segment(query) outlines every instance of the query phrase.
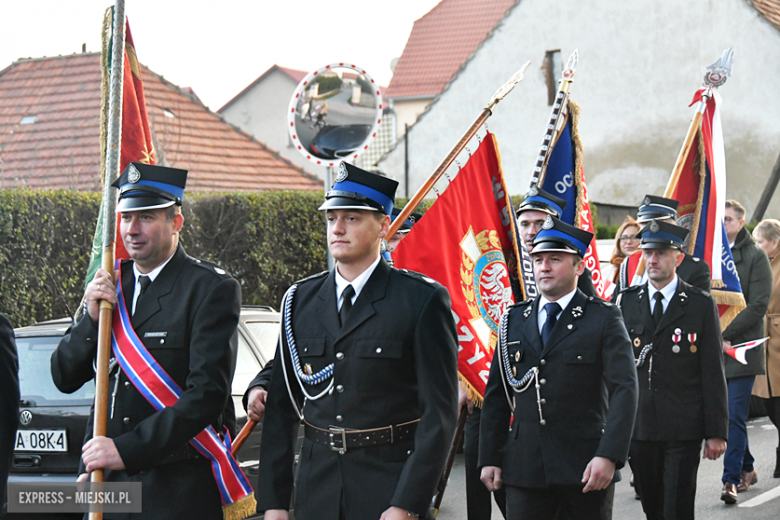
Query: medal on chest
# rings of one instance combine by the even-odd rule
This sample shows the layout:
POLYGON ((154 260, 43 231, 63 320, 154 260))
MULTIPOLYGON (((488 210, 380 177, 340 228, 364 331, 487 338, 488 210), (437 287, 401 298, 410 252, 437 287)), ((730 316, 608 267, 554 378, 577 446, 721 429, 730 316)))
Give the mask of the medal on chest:
POLYGON ((692 334, 688 334, 688 340, 690 344, 690 352, 694 354, 697 350, 697 348, 695 344, 697 339, 697 334, 695 333, 690 333, 692 334))
POLYGON ((682 332, 680 328, 676 328, 672 336, 672 343, 673 341, 672 351, 676 354, 680 352, 680 348, 679 344, 682 338, 682 332))

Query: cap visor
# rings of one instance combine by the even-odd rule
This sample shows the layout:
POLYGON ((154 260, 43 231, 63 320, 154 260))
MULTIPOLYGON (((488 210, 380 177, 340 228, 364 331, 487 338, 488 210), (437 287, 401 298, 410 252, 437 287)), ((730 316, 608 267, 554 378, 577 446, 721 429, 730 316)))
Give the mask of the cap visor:
POLYGON ((351 209, 375 211, 380 211, 366 203, 351 198, 341 197, 333 197, 327 200, 317 209, 321 211, 331 209, 351 209))
POLYGON ((116 212, 119 213, 166 208, 175 204, 175 202, 161 197, 151 196, 125 196, 117 203, 116 212))
POLYGON ((672 243, 668 241, 651 241, 640 244, 639 249, 643 250, 648 249, 675 249, 681 251, 682 249, 682 245, 672 243))
POLYGON ((559 252, 564 253, 575 254, 581 256, 578 250, 569 247, 561 242, 556 242, 548 241, 546 242, 541 242, 533 246, 530 254, 545 252, 559 252))
POLYGON ((536 211, 551 215, 552 216, 557 218, 559 217, 558 213, 552 210, 546 208, 530 206, 526 206, 518 209, 515 213, 517 219, 524 211, 536 211))

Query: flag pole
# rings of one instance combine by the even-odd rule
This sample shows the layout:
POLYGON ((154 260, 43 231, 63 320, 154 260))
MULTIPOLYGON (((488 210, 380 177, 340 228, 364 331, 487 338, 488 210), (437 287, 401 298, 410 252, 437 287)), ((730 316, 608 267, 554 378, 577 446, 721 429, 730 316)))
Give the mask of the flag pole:
POLYGON ((567 118, 561 116, 566 108, 569 94, 569 88, 573 80, 576 70, 578 62, 578 49, 575 49, 569 57, 561 78, 559 88, 557 92, 547 127, 546 128, 531 178, 530 187, 539 187, 543 184, 547 166, 557 139, 553 140, 553 136, 559 136, 563 124, 567 118))
MULTIPOLYGON (((125 44, 125 0, 116 0, 114 8, 111 66, 109 89, 109 103, 105 171, 102 202, 103 208, 103 251, 101 267, 110 273, 114 273, 114 243, 116 231, 116 192, 112 184, 118 175, 121 148, 123 75, 125 44)), ((111 351, 112 303, 101 299, 99 308, 97 358, 96 365, 96 393, 94 411, 93 437, 106 436, 108 413, 108 394, 109 360, 111 351)), ((104 482, 104 473, 101 468, 91 473, 91 482, 104 482)), ((102 512, 90 512, 90 520, 102 520, 102 512)))
MULTIPOLYGON (((708 67, 704 77, 705 92, 702 93, 702 99, 698 102, 695 113, 691 121, 673 170, 664 192, 664 198, 670 198, 677 186, 683 168, 686 162, 695 137, 701 126, 701 122, 706 108, 707 102, 714 94, 714 90, 724 84, 732 72, 734 50, 730 47, 725 50, 717 61, 708 67)), ((644 259, 641 257, 635 274, 640 277, 644 275, 645 268, 644 259)))
POLYGON ((449 153, 442 161, 422 186, 409 201, 395 220, 391 225, 385 240, 389 242, 407 218, 425 197, 471 139, 485 122, 492 114, 495 106, 523 79, 524 73, 530 64, 528 60, 492 97, 489 102, 449 153))

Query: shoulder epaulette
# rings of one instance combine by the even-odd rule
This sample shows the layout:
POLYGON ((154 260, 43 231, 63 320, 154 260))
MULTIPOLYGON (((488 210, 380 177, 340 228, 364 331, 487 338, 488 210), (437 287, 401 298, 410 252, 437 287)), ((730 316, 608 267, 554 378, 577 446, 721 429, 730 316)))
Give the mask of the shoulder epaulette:
POLYGON ((694 286, 690 285, 689 290, 691 293, 696 294, 707 297, 711 296, 711 293, 699 287, 694 286))
POLYGON ((408 277, 427 284, 427 285, 440 286, 442 285, 435 280, 425 275, 418 272, 405 269, 394 269, 399 273, 408 277))
POLYGON ((633 291, 638 290, 644 286, 641 284, 639 285, 634 285, 624 288, 620 289, 619 293, 624 293, 633 291))
POLYGON ((614 307, 615 305, 609 301, 596 297, 592 296, 589 296, 587 301, 598 304, 604 307, 614 307))
POLYGON ((294 283, 299 285, 302 283, 315 279, 319 278, 328 274, 330 272, 326 270, 309 276, 300 280, 299 280, 294 283))
POLYGON ((222 278, 229 278, 233 277, 226 271, 219 266, 213 263, 195 258, 193 258, 195 265, 215 274, 222 278))

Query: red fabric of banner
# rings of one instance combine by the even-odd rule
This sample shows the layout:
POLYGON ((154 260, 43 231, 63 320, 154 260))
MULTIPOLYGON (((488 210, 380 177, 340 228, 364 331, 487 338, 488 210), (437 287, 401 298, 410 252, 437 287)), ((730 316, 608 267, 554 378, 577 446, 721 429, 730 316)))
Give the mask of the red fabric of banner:
POLYGON ((449 291, 459 339, 458 367, 460 376, 470 387, 474 400, 482 401, 497 338, 500 317, 514 300, 509 276, 517 277, 517 273, 510 273, 507 260, 516 250, 512 218, 497 147, 494 136, 488 133, 478 149, 435 203, 400 244, 393 255, 395 267, 420 272, 444 285, 449 291))

